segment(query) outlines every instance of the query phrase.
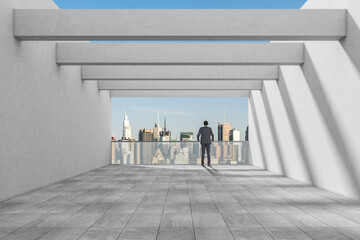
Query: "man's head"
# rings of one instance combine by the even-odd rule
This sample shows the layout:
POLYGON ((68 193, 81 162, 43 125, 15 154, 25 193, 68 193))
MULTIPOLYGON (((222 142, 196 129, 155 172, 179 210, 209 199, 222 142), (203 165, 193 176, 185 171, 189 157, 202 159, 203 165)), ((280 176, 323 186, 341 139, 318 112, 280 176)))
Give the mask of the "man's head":
POLYGON ((205 120, 203 124, 206 126, 208 125, 208 121, 205 120))

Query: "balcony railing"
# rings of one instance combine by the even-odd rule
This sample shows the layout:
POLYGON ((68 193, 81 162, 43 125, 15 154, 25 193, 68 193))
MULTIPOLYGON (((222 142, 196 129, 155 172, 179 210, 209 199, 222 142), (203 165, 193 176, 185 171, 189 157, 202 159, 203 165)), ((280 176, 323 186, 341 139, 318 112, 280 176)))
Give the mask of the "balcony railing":
MULTIPOLYGON (((188 164, 192 165, 201 164, 201 146, 199 142, 189 141, 154 142, 122 141, 113 141, 111 144, 111 160, 112 164, 135 165, 147 165, 160 164, 164 165, 179 164, 188 164)), ((212 164, 229 164, 227 165, 249 164, 249 151, 248 142, 240 141, 232 141, 226 142, 216 141, 211 143, 211 151, 210 155, 212 164)), ((207 155, 205 155, 205 164, 207 161, 207 155)))

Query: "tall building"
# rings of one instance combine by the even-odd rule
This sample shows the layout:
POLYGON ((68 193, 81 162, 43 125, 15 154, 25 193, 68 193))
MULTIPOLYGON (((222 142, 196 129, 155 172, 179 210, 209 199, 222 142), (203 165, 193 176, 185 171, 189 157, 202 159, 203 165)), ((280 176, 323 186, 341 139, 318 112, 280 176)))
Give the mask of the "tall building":
POLYGON ((144 141, 148 142, 149 141, 153 141, 153 129, 150 129, 150 130, 143 128, 145 129, 139 129, 139 141, 144 141))
POLYGON ((180 135, 180 141, 192 141, 194 140, 193 136, 193 132, 181 132, 180 135))
POLYGON ((232 129, 232 124, 230 123, 222 123, 222 125, 219 121, 218 126, 218 141, 229 141, 230 130, 232 129))
POLYGON ((157 119, 157 123, 155 123, 155 127, 153 129, 153 135, 154 139, 152 140, 156 141, 160 141, 160 133, 162 130, 161 125, 160 127, 159 116, 158 114, 157 119))
POLYGON ((166 124, 166 115, 165 113, 164 120, 164 127, 162 131, 160 133, 160 141, 170 141, 171 139, 171 132, 167 129, 166 124))
POLYGON ((123 122, 123 133, 122 140, 130 140, 131 138, 131 126, 130 126, 127 114, 125 113, 124 119, 123 122))
POLYGON ((229 141, 240 141, 240 131, 234 128, 235 129, 230 130, 229 135, 229 141))
POLYGON ((247 126, 245 133, 245 141, 249 141, 249 126, 247 126))

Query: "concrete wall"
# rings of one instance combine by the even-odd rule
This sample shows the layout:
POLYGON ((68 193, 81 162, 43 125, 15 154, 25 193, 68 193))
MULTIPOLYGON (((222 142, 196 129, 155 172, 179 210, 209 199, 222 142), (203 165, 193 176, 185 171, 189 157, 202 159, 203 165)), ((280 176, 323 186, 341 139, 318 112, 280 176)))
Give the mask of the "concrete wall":
POLYGON ((13 8, 49 9, 58 7, 50 0, 0 0, 0 130, 0 201, 32 190, 100 167, 110 163, 111 100, 107 91, 99 92, 97 88, 97 82, 88 81, 84 82, 81 79, 81 68, 76 66, 66 67, 60 67, 56 63, 54 42, 22 42, 13 38, 13 8))
MULTIPOLYGON (((304 63, 300 66, 281 66, 277 83, 270 81, 264 81, 262 95, 267 116, 272 132, 272 137, 262 135, 270 135, 261 130, 265 126, 253 126, 258 133, 256 139, 250 139, 250 149, 254 141, 256 146, 261 142, 263 153, 272 154, 263 158, 268 159, 279 158, 283 165, 283 169, 274 170, 265 165, 267 169, 314 185, 321 188, 355 199, 360 199, 360 140, 359 136, 360 128, 360 71, 360 2, 356 0, 309 0, 303 8, 316 9, 340 8, 348 10, 347 37, 339 41, 329 41, 305 42, 304 63), (265 150, 274 143, 278 150, 278 153, 265 150)), ((252 112, 252 116, 256 112, 264 107, 260 103, 252 112)), ((253 162, 261 167, 265 167, 255 161, 253 162)))

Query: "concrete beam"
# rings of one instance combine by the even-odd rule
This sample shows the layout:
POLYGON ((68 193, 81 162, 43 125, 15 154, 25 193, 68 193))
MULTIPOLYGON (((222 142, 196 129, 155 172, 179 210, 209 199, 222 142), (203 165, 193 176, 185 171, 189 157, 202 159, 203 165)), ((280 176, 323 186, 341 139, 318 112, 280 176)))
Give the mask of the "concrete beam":
POLYGON ((304 48, 303 43, 219 43, 181 43, 167 42, 163 43, 155 42, 149 43, 149 42, 144 43, 57 43, 56 52, 56 63, 64 65, 276 65, 280 64, 285 65, 298 65, 303 63, 304 48))
POLYGON ((195 41, 217 41, 221 40, 242 41, 253 40, 257 41, 282 40, 338 40, 346 36, 346 10, 296 10, 292 9, 280 10, 273 9, 269 10, 223 9, 195 9, 133 10, 126 9, 106 10, 95 9, 69 10, 38 9, 34 10, 18 9, 14 11, 14 36, 22 40, 96 40, 147 41, 151 40, 182 41, 186 40, 195 41))
POLYGON ((279 73, 279 66, 82 66, 82 79, 85 80, 171 80, 187 80, 191 79, 196 80, 243 80, 241 79, 247 80, 278 79, 279 73))
POLYGON ((166 97, 164 98, 173 97, 223 97, 221 98, 228 97, 249 97, 249 92, 251 91, 245 90, 225 90, 221 91, 217 90, 165 90, 167 91, 161 90, 110 90, 110 97, 137 97, 135 98, 144 97, 166 97))
POLYGON ((120 81, 108 80, 103 81, 99 81, 99 90, 262 90, 262 80, 156 80, 152 81, 146 80, 126 80, 120 81))

